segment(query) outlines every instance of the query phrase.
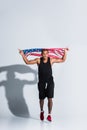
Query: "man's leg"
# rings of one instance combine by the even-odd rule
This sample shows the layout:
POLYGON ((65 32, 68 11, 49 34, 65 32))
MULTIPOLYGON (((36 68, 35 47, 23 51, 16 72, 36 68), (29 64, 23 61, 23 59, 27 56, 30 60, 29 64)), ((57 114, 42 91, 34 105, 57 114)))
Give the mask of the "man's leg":
POLYGON ((40 102, 40 111, 41 109, 40 115, 40 119, 43 120, 44 120, 44 109, 43 111, 44 103, 44 99, 40 99, 39 104, 40 102))
POLYGON ((40 99, 39 104, 40 102, 40 110, 43 111, 44 101, 44 99, 40 99))
POLYGON ((48 115, 47 119, 48 121, 52 121, 51 115, 53 103, 52 99, 54 96, 54 82, 53 81, 49 81, 47 86, 47 90, 48 104, 48 115))
POLYGON ((51 114, 53 104, 52 99, 53 98, 48 98, 48 114, 51 114))
POLYGON ((48 98, 48 114, 47 119, 48 121, 52 121, 51 115, 53 103, 52 100, 52 98, 48 98))

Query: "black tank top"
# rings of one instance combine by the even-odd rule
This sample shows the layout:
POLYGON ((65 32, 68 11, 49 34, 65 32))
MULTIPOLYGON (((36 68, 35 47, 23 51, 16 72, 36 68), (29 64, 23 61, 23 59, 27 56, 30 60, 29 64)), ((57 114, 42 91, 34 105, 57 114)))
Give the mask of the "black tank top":
POLYGON ((50 58, 48 56, 48 60, 45 64, 43 61, 43 57, 41 57, 40 60, 40 64, 38 66, 38 72, 39 82, 48 82, 50 79, 52 82, 53 77, 52 74, 52 70, 50 62, 50 58))

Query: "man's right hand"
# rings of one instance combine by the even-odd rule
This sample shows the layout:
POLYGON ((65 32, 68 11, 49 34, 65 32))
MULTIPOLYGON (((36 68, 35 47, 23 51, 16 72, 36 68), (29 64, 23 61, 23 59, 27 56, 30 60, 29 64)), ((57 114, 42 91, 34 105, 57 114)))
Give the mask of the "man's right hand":
POLYGON ((19 51, 19 53, 22 57, 24 54, 24 52, 22 50, 18 49, 19 51))

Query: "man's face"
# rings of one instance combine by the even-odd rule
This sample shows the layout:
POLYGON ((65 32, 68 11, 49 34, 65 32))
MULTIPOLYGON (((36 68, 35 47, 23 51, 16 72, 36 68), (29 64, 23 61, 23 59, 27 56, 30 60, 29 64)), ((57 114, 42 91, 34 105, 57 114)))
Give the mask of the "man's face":
POLYGON ((42 56, 45 60, 46 58, 47 60, 49 52, 47 51, 43 51, 42 56))

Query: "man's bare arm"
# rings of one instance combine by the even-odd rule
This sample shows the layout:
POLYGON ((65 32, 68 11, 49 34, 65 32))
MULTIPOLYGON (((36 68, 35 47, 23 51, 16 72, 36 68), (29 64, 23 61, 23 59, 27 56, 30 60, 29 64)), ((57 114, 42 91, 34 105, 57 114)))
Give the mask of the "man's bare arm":
POLYGON ((26 56, 24 55, 23 51, 19 49, 19 52, 23 59, 26 64, 38 64, 39 60, 39 58, 34 59, 32 60, 28 60, 26 56))
POLYGON ((65 48, 64 52, 65 50, 64 55, 61 59, 56 58, 52 58, 51 60, 51 64, 56 63, 60 63, 65 61, 66 60, 66 56, 67 50, 65 48))

